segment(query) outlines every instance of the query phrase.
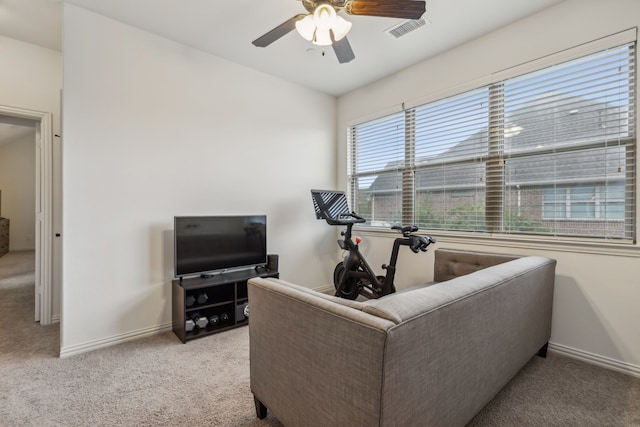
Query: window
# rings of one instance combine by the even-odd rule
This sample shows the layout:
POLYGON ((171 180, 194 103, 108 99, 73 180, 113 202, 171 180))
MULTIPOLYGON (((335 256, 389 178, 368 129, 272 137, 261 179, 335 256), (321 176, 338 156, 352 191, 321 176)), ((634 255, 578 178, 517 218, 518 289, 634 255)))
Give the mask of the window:
POLYGON ((543 219, 579 219, 624 220, 624 185, 577 185, 572 187, 545 188, 544 193, 544 200, 543 219))
POLYGON ((405 121, 404 114, 400 113, 351 128, 350 133, 350 139, 357 142, 357 146, 353 146, 348 160, 354 172, 352 176, 350 190, 352 201, 351 205, 355 211, 369 220, 370 225, 378 225, 385 226, 397 222, 402 214, 402 172, 405 167, 405 121))
POLYGON ((631 241, 635 239, 635 169, 636 147, 635 120, 635 43, 630 43, 492 83, 488 86, 416 107, 373 121, 349 127, 348 181, 351 204, 358 213, 369 220, 369 225, 385 227, 397 223, 414 223, 425 229, 505 234, 525 234, 590 237, 631 241))

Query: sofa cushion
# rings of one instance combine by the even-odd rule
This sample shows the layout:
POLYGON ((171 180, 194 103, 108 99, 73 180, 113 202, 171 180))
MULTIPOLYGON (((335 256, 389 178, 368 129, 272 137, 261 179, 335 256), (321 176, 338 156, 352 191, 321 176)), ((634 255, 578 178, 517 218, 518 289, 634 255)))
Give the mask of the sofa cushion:
POLYGON ((472 273, 481 269, 496 265, 519 258, 519 256, 479 252, 455 250, 456 249, 446 249, 442 248, 435 251, 434 274, 434 282, 441 282, 472 273))

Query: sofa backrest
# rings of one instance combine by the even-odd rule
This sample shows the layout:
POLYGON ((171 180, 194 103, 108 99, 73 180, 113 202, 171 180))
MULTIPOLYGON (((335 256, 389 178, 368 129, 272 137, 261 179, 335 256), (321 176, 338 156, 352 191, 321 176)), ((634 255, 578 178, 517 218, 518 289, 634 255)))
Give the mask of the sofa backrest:
POLYGON ((435 251, 434 274, 434 282, 441 282, 449 280, 457 277, 469 274, 482 269, 496 265, 519 258, 517 255, 506 255, 493 253, 477 252, 462 250, 440 248, 435 251))
POLYGON ((484 268, 477 271, 442 282, 438 282, 426 287, 405 292, 389 295, 379 299, 369 300, 364 303, 363 311, 398 324, 423 316, 464 299, 473 299, 476 294, 484 292, 489 292, 494 288, 517 280, 523 275, 530 274, 543 267, 551 264, 555 270, 555 261, 541 257, 528 256, 484 268))
POLYGON ((378 310, 385 313, 387 318, 394 317, 398 323, 389 330, 385 351, 385 372, 382 396, 383 405, 381 426, 439 426, 456 427, 466 425, 550 338, 555 261, 541 257, 527 256, 479 270, 472 273, 410 292, 391 295, 374 302, 378 310))

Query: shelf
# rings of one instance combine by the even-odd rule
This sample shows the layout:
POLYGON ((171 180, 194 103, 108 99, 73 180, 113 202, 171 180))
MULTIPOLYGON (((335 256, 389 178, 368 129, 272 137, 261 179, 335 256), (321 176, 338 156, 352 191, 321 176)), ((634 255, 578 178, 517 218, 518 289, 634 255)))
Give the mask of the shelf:
POLYGON ((278 271, 257 271, 252 269, 226 273, 204 278, 200 277, 172 280, 172 308, 173 330, 183 343, 193 339, 199 338, 248 324, 248 320, 244 315, 244 309, 248 302, 247 281, 256 277, 279 277, 278 271), (228 320, 221 320, 226 316, 228 320))
POLYGON ((213 307, 216 307, 227 304, 232 304, 236 301, 234 300, 229 300, 227 301, 223 301, 204 305, 200 306, 196 306, 185 308, 186 313, 187 312, 193 312, 201 310, 206 310, 213 307))

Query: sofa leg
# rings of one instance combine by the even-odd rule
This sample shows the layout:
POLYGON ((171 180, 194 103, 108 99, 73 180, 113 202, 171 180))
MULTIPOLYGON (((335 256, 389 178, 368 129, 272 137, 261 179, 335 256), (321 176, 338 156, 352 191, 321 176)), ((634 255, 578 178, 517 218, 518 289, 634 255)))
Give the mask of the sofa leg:
POLYGON ((540 357, 545 358, 547 357, 548 343, 547 341, 539 350, 537 354, 540 357))
POLYGON ((259 419, 262 419, 266 418, 267 414, 267 408, 258 398, 254 396, 255 407, 256 409, 256 414, 259 419))

